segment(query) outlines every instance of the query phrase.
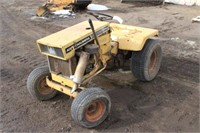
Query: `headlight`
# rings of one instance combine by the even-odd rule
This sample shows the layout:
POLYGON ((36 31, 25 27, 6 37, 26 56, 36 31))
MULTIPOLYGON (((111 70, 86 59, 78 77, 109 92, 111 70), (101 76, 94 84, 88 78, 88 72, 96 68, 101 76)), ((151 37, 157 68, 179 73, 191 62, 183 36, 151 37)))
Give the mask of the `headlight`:
POLYGON ((42 44, 38 44, 40 45, 41 52, 47 53, 53 55, 61 57, 64 57, 63 54, 62 50, 60 48, 50 47, 42 44))

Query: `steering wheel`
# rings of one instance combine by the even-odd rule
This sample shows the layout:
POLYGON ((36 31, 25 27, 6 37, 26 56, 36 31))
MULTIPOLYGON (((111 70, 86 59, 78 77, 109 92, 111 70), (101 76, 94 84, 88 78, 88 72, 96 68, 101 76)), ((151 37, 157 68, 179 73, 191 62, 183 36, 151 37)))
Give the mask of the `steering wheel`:
POLYGON ((91 12, 87 12, 88 14, 93 16, 97 19, 101 21, 112 20, 113 18, 114 17, 106 14, 100 13, 91 12))

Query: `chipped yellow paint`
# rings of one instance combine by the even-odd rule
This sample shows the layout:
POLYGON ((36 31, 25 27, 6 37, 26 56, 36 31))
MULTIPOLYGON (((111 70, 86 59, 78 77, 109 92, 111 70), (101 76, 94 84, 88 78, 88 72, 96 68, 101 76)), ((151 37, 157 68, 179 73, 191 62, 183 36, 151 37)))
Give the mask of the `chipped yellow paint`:
POLYGON ((54 89, 66 94, 70 96, 75 97, 79 94, 76 92, 71 93, 71 88, 64 86, 54 82, 55 81, 51 81, 47 78, 46 77, 46 82, 48 86, 54 89))
POLYGON ((51 76, 52 80, 62 84, 65 85, 66 85, 72 88, 74 84, 74 82, 70 79, 68 77, 64 77, 60 75, 56 75, 55 73, 51 72, 51 76))
POLYGON ((126 50, 134 51, 138 51, 142 50, 143 47, 147 39, 149 39, 151 37, 158 35, 158 30, 146 28, 139 27, 126 25, 112 23, 110 24, 111 30, 111 36, 112 40, 118 42, 119 46, 119 49, 126 50))
MULTIPOLYGON (((41 39, 37 40, 37 44, 38 43, 52 47, 61 48, 65 48, 69 47, 74 44, 74 43, 79 41, 92 34, 92 30, 87 28, 90 28, 88 21, 85 21, 80 23, 65 29, 50 35, 41 39)), ((94 26, 96 32, 104 27, 109 25, 109 23, 108 22, 94 21, 93 20, 93 24, 94 26)))

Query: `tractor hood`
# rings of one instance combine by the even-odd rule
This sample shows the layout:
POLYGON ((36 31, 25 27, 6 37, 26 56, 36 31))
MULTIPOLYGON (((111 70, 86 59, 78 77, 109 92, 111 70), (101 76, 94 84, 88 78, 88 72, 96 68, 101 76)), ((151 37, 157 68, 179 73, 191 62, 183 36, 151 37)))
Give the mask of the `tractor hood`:
MULTIPOLYGON (((91 41, 94 40, 94 36, 91 29, 89 24, 88 21, 85 21, 80 23, 65 29, 50 35, 41 39, 37 40, 37 44, 39 49, 42 54, 45 54, 51 56, 57 56, 62 59, 67 59, 66 54, 72 50, 74 49, 75 50, 86 44, 91 41)), ((99 36, 109 31, 109 24, 108 22, 94 21, 93 22, 94 28, 96 32, 97 36, 99 36)))

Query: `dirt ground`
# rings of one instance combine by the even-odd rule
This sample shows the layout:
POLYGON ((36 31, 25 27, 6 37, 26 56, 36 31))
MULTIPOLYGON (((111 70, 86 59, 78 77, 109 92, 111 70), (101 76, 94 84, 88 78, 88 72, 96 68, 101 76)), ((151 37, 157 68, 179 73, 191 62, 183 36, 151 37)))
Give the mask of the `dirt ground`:
POLYGON ((1 87, 0 94, 1 98, 0 115, 1 132, 83 132, 200 132, 199 111, 199 68, 200 46, 200 23, 191 23, 192 18, 200 15, 200 7, 191 7, 172 5, 167 5, 164 7, 148 5, 149 6, 138 6, 128 3, 121 4, 119 0, 103 1, 97 0, 93 2, 97 3, 104 4, 112 8, 111 10, 103 12, 113 15, 121 16, 125 21, 123 23, 127 24, 159 29, 160 31, 160 38, 158 41, 162 47, 163 51, 163 59, 160 71, 156 79, 151 82, 141 82, 135 79, 131 73, 121 73, 117 70, 105 71, 92 80, 90 86, 98 86, 108 91, 112 102, 112 108, 111 113, 108 119, 96 128, 90 129, 83 128, 75 124, 70 115, 70 108, 72 101, 68 96, 61 94, 49 101, 42 102, 32 99, 26 88, 26 81, 29 73, 36 67, 46 65, 46 58, 40 54, 35 44, 36 40, 43 37, 92 17, 88 15, 83 11, 76 14, 76 18, 57 18, 51 17, 47 19, 41 19, 34 17, 36 9, 41 4, 41 0, 0 0, 0 29, 1 79, 1 87))

